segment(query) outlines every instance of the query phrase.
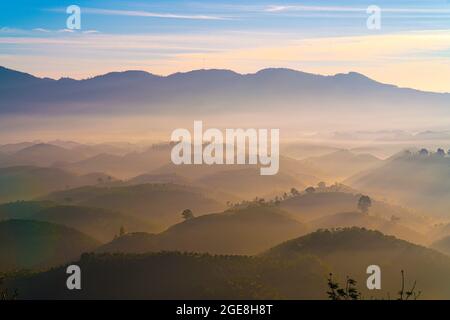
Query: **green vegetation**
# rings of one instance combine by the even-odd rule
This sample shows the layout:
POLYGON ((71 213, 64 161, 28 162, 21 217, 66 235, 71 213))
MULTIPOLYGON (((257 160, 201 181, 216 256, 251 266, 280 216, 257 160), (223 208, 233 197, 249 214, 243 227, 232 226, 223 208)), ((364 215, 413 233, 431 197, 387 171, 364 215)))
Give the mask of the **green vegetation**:
POLYGON ((77 263, 83 271, 83 291, 68 291, 59 283, 65 283, 64 267, 29 276, 9 280, 9 286, 18 288, 21 299, 43 298, 50 299, 179 299, 323 299, 326 287, 323 268, 318 260, 312 257, 300 257, 294 260, 283 261, 261 257, 235 256, 214 256, 206 254, 164 252, 149 254, 85 254, 77 263))
MULTIPOLYGON (((382 269, 383 293, 394 293, 398 291, 399 282, 398 277, 399 270, 407 270, 410 277, 415 279, 423 292, 423 298, 428 299, 436 298, 441 299, 450 296, 450 258, 433 250, 397 239, 391 236, 386 236, 379 232, 358 228, 345 228, 333 230, 320 230, 299 238, 284 243, 269 250, 265 255, 271 257, 281 259, 288 259, 306 255, 313 255, 317 257, 327 265, 336 277, 342 278, 350 274, 352 278, 360 283, 365 283, 367 266, 374 264, 378 265, 382 269)), ((363 296, 370 297, 377 293, 361 288, 363 296)))
POLYGON ((0 223, 0 272, 9 272, 24 269, 31 269, 38 270, 58 266, 72 260, 78 259, 83 252, 88 252, 99 246, 99 243, 93 239, 73 229, 58 225, 45 222, 22 220, 9 220, 0 223))
MULTIPOLYGON (((359 300, 364 299, 361 293, 357 288, 357 281, 347 276, 344 286, 341 287, 341 285, 333 280, 333 275, 331 272, 327 281, 328 288, 327 295, 330 300, 359 300)), ((398 300, 416 300, 421 296, 421 292, 416 289, 417 282, 415 281, 412 286, 410 290, 405 290, 405 274, 404 270, 401 270, 401 288, 398 294, 398 300)), ((392 298, 388 292, 387 299, 392 298)))

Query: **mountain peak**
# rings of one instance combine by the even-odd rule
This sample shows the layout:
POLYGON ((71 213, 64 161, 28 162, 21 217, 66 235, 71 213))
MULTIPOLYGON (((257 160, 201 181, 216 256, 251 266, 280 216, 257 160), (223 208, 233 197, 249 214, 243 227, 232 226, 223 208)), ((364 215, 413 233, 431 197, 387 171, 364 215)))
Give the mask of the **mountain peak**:
POLYGON ((128 70, 126 71, 119 71, 111 72, 101 75, 96 76, 91 78, 85 79, 85 81, 100 80, 137 80, 135 79, 141 80, 159 78, 161 77, 148 72, 139 70, 128 70))
POLYGON ((0 67, 0 83, 3 85, 15 85, 32 83, 36 83, 39 81, 47 81, 50 79, 42 79, 34 76, 30 74, 14 70, 1 66, 0 67))

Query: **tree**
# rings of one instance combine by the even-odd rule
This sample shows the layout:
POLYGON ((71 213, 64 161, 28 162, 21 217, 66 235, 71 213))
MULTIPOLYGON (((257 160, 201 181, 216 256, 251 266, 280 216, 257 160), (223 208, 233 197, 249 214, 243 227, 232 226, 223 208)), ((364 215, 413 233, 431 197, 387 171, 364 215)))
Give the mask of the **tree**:
POLYGON ((443 157, 447 154, 445 152, 442 148, 438 148, 436 152, 436 155, 443 157))
POLYGON ((326 183, 322 181, 317 184, 317 185, 320 190, 322 190, 326 189, 326 183))
POLYGON ((16 299, 18 295, 17 290, 15 290, 12 292, 10 292, 7 288, 3 289, 2 286, 3 288, 4 279, 2 278, 0 278, 0 301, 9 300, 14 300, 16 299))
POLYGON ((305 191, 307 194, 311 194, 315 192, 316 191, 314 187, 309 187, 305 189, 305 191))
MULTIPOLYGON (((353 279, 347 276, 345 284, 345 287, 341 287, 339 283, 333 280, 333 275, 331 272, 327 280, 328 291, 326 292, 330 300, 359 300, 363 299, 361 294, 357 288, 357 282, 353 279)), ((398 294, 398 300, 407 300, 411 299, 416 300, 420 297, 421 291, 417 290, 416 287, 417 282, 415 280, 410 290, 405 291, 405 272, 401 269, 401 288, 398 294)), ((390 299, 389 293, 387 298, 390 299)))
POLYGON ((423 156, 427 156, 429 155, 429 151, 426 149, 424 148, 419 151, 419 155, 423 156))
POLYGON ((362 297, 360 293, 356 287, 356 280, 348 277, 346 279, 345 288, 341 288, 338 282, 333 282, 333 274, 330 272, 328 280, 328 286, 329 290, 327 292, 329 299, 334 300, 358 300, 362 297))
POLYGON ((290 190, 292 196, 297 196, 301 193, 295 188, 291 188, 291 192, 290 190))
POLYGON ((417 291, 416 288, 417 281, 414 281, 414 282, 410 290, 409 291, 405 291, 405 274, 404 270, 401 270, 402 281, 401 288, 401 289, 398 294, 399 294, 399 299, 397 300, 408 300, 411 298, 415 300, 417 300, 421 294, 421 291, 417 291))
POLYGON ((119 233, 119 237, 124 236, 126 233, 124 226, 121 226, 120 229, 119 233))
POLYGON ((372 205, 372 202, 369 196, 363 195, 359 198, 359 200, 357 205, 358 211, 359 209, 362 213, 367 214, 369 210, 369 209, 372 205))
POLYGON ((194 214, 193 214, 192 210, 188 209, 186 209, 182 212, 182 216, 184 220, 194 219, 192 218, 194 218, 194 214))

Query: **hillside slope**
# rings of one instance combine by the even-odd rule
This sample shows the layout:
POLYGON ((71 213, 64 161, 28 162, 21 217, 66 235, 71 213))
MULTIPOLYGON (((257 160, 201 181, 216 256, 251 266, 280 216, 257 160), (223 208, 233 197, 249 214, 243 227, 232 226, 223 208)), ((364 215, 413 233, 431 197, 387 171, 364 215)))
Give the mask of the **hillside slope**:
POLYGON ((91 251, 100 245, 98 242, 82 233, 63 226, 49 223, 27 220, 9 220, 0 222, 0 272, 8 272, 23 269, 31 269, 38 270, 57 266, 79 258, 82 253, 91 251))
POLYGON ((226 211, 222 213, 205 215, 182 222, 173 226, 161 234, 153 235, 140 233, 125 235, 98 249, 99 252, 126 252, 139 253, 164 250, 172 251, 205 252, 213 254, 255 254, 263 251, 280 242, 305 234, 308 230, 306 226, 290 218, 281 210, 276 207, 250 207, 243 209, 226 211))
POLYGON ((357 280, 362 291, 367 298, 378 294, 364 289, 365 279, 367 279, 366 268, 371 265, 379 265, 382 272, 382 296, 377 298, 387 298, 388 291, 393 298, 399 290, 401 282, 400 271, 405 270, 407 278, 407 287, 411 287, 413 281, 417 281, 418 288, 422 293, 421 299, 446 299, 450 298, 450 258, 436 251, 409 243, 391 236, 386 236, 379 232, 358 228, 345 229, 318 231, 296 239, 288 241, 266 252, 265 256, 281 259, 295 258, 299 255, 313 255, 318 257, 327 264, 336 276, 342 280, 347 276, 351 276, 357 280))

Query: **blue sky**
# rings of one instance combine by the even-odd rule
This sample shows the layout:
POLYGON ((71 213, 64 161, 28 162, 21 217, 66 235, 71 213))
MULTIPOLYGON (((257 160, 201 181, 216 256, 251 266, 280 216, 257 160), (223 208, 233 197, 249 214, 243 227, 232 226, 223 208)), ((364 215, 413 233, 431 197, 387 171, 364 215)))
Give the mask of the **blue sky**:
POLYGON ((74 3, 82 8, 84 28, 107 33, 122 33, 201 32, 216 30, 278 30, 305 29, 315 34, 326 28, 328 34, 337 32, 356 33, 363 33, 366 15, 363 11, 370 5, 377 5, 386 10, 384 26, 386 32, 405 30, 450 28, 450 3, 446 0, 404 1, 400 0, 340 1, 226 1, 207 0, 187 1, 174 0, 152 1, 119 1, 113 0, 79 1, 53 0, 32 1, 17 0, 15 1, 0 1, 0 27, 27 29, 42 28, 52 30, 65 28, 65 8, 74 3), (155 17, 145 17, 145 13, 155 14, 155 17), (270 10, 278 7, 285 7, 285 10, 270 10), (171 13, 174 17, 163 17, 171 13), (132 17, 129 12, 136 12, 132 17))
POLYGON ((288 67, 312 72, 330 74, 338 72, 358 71, 385 82, 434 91, 450 91, 449 65, 450 45, 450 2, 446 0, 411 1, 407 0, 335 1, 228 1, 223 0, 185 1, 175 0, 153 1, 122 1, 108 0, 86 1, 25 1, 0 1, 0 65, 22 70, 41 76, 82 78, 114 70, 141 69, 160 74, 200 68, 227 68, 242 72, 253 72, 265 67, 288 67), (74 4, 81 7, 82 29, 71 33, 66 30, 66 7, 74 4), (370 5, 378 5, 382 10, 382 29, 370 31, 366 26, 367 14, 365 10, 370 5), (424 81, 424 77, 436 74, 434 81, 424 81))

